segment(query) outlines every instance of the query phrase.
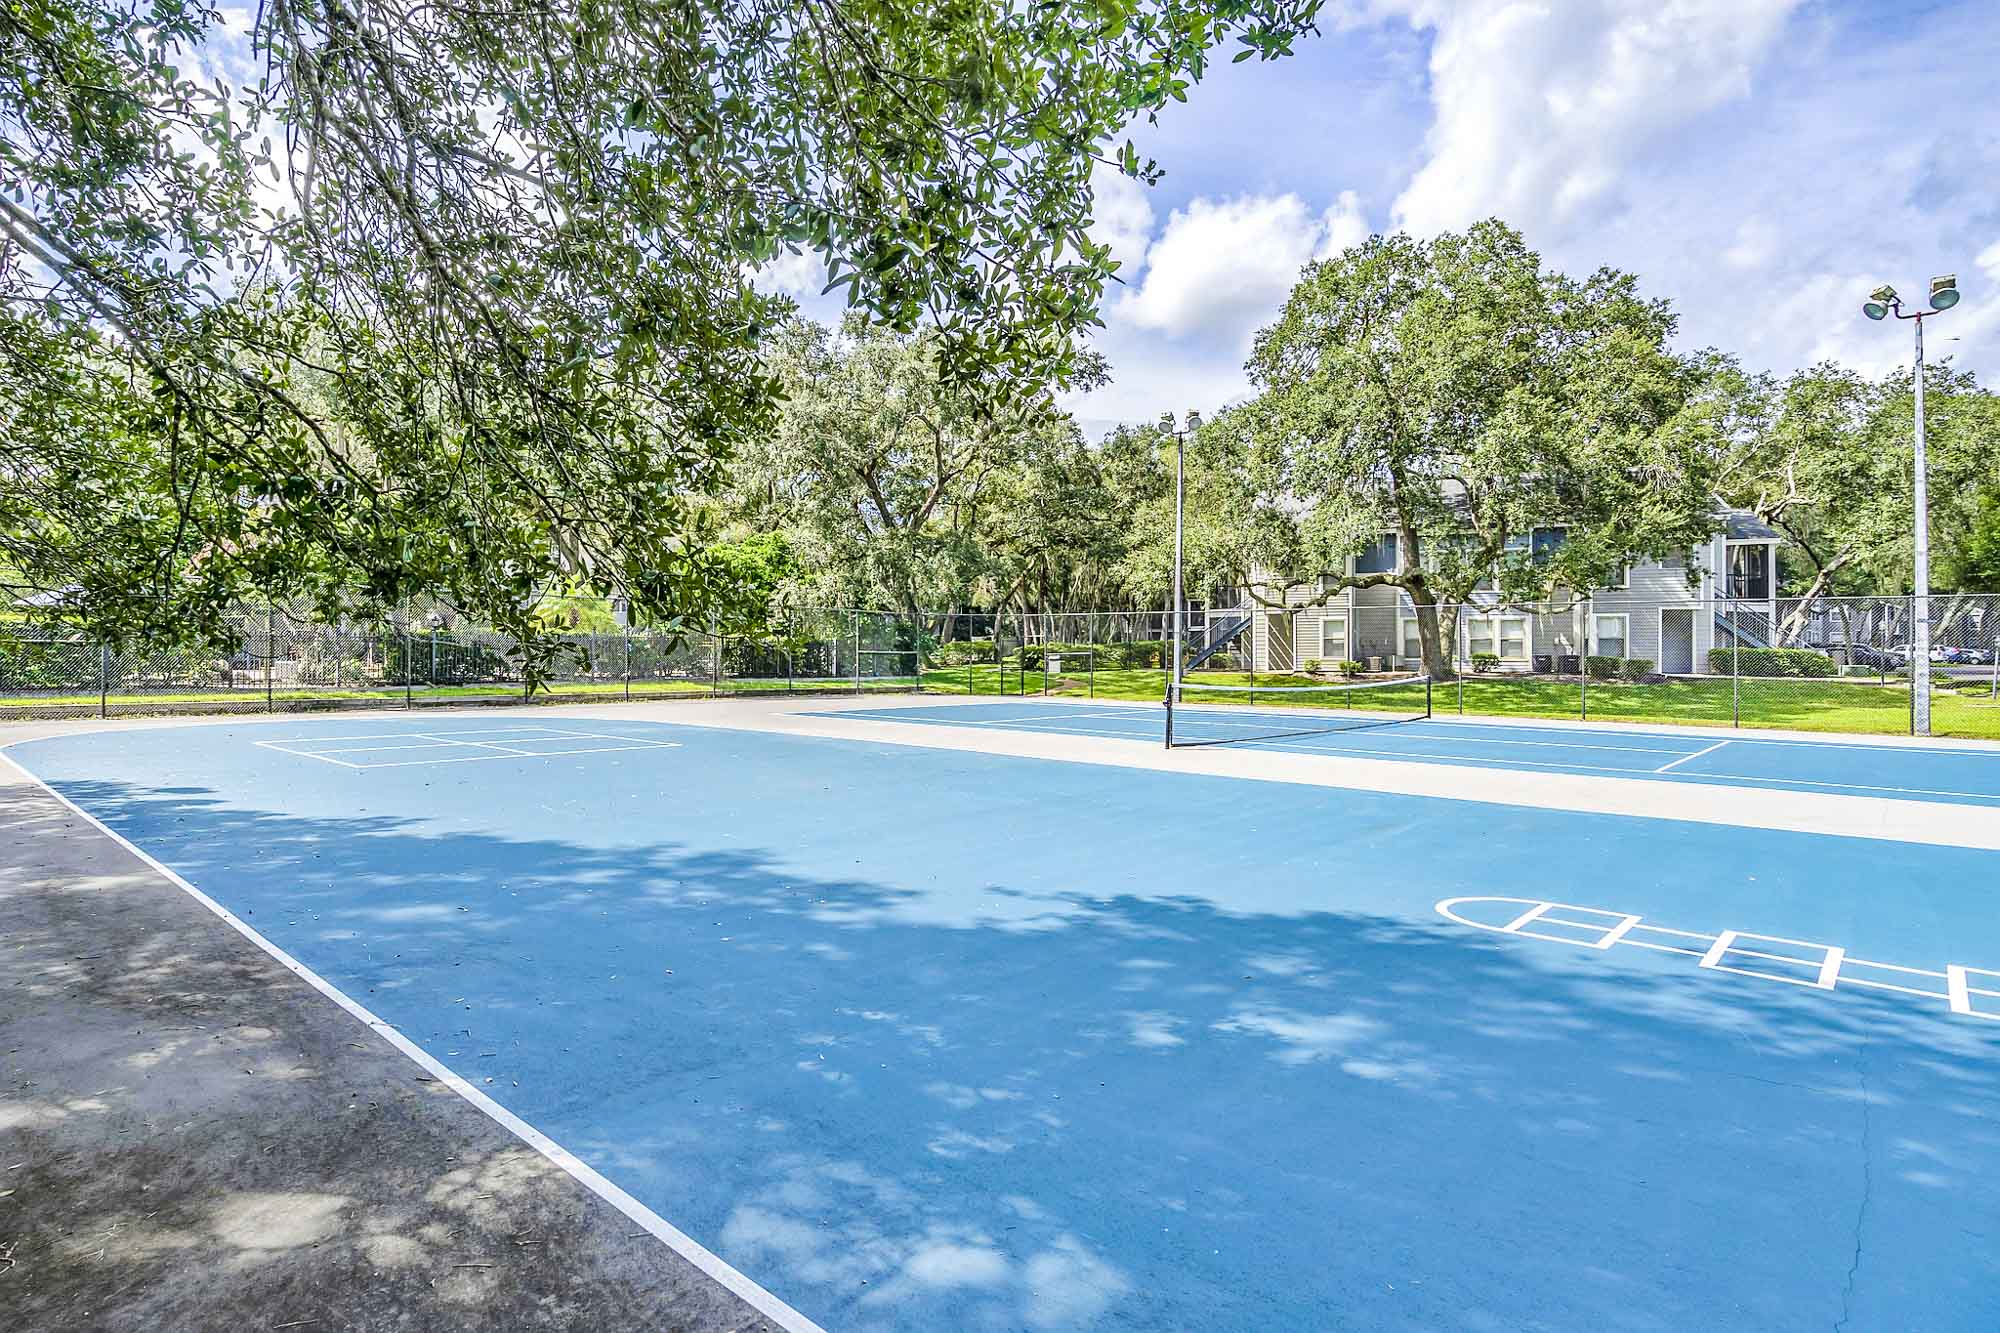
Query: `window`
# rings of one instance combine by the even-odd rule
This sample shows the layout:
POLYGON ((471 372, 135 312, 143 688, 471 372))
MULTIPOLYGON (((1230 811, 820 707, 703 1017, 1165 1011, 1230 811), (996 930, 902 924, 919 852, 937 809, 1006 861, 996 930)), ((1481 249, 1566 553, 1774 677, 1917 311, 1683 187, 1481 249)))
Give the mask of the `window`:
POLYGON ((1400 655, 1406 659, 1422 659, 1422 650, 1420 624, 1418 620, 1412 617, 1404 617, 1400 623, 1400 655))
POLYGON ((1385 534, 1375 541, 1370 543, 1357 555, 1355 569, 1358 574, 1394 572, 1398 568, 1397 553, 1397 537, 1393 534, 1385 534))
POLYGON ((1770 561, 1771 548, 1766 544, 1760 543, 1733 543, 1728 546, 1729 567, 1727 596, 1732 599, 1766 600, 1771 596, 1770 561))
POLYGON ((1492 653, 1507 662, 1525 663, 1528 659, 1529 632, 1527 618, 1518 616, 1484 615, 1469 618, 1467 622, 1469 654, 1492 653))
POLYGON ((1600 586, 1600 591, 1622 591, 1629 590, 1630 584, 1631 566, 1623 566, 1607 583, 1600 586))
POLYGON ((1541 527, 1533 530, 1529 544, 1532 562, 1537 566, 1546 565, 1567 540, 1567 529, 1562 527, 1541 527))
POLYGON ((1595 644, 1595 655, 1622 658, 1628 657, 1628 616, 1621 614, 1594 615, 1593 626, 1593 636, 1595 644))
POLYGON ((1347 619, 1344 614, 1325 615, 1321 620, 1320 631, 1321 657, 1329 663, 1350 660, 1348 644, 1347 619))

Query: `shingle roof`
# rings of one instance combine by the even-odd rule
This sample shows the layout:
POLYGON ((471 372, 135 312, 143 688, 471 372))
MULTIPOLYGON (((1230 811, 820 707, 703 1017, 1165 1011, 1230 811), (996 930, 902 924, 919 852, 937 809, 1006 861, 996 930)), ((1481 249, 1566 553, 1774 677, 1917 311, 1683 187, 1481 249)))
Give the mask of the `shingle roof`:
POLYGON ((1726 537, 1730 540, 1782 540, 1782 534, 1747 511, 1730 510, 1723 515, 1726 537))

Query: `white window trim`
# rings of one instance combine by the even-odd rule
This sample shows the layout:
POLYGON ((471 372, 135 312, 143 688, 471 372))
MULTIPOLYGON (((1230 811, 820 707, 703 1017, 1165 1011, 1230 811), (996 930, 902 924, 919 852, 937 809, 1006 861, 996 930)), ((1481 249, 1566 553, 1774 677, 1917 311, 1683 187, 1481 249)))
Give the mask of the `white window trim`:
POLYGON ((1418 632, 1417 653, 1413 655, 1403 651, 1409 641, 1412 629, 1419 624, 1413 608, 1399 608, 1396 646, 1399 659, 1413 657, 1421 660, 1421 646, 1420 629, 1418 632))
POLYGON ((1617 619, 1623 623, 1624 629, 1620 639, 1624 647, 1621 657, 1627 658, 1631 657, 1631 617, 1629 613, 1621 612, 1591 612, 1588 629, 1590 650, 1587 655, 1604 655, 1597 651, 1601 642, 1598 630, 1598 622, 1604 619, 1617 619))
POLYGON ((1323 661, 1352 660, 1351 626, 1348 612, 1344 609, 1337 612, 1322 612, 1318 640, 1320 651, 1317 656, 1323 661), (1336 621, 1340 627, 1341 652, 1335 658, 1326 646, 1326 631, 1328 624, 1336 621))
POLYGON ((1500 655, 1502 665, 1517 663, 1531 666, 1534 658, 1534 616, 1516 612, 1495 610, 1474 615, 1460 614, 1460 625, 1465 644, 1465 660, 1469 663, 1472 652, 1470 630, 1475 621, 1493 625, 1491 640, 1497 655, 1501 643, 1500 624, 1505 621, 1518 620, 1523 624, 1524 653, 1518 658, 1500 655))

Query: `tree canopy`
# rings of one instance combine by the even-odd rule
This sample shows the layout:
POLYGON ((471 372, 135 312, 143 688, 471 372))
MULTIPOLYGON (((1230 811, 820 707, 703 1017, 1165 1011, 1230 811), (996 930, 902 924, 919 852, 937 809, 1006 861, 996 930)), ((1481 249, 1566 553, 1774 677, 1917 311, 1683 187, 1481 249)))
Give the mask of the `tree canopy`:
MULTIPOLYGON (((1319 0, 1019 6, 988 0, 941 8, 894 0, 446 5, 400 0, 279 0, 260 11, 261 85, 233 90, 192 76, 218 15, 184 0, 0 0, 0 568, 19 583, 60 592, 70 613, 111 634, 221 633, 220 607, 249 592, 317 597, 324 607, 436 590, 534 643, 536 596, 556 584, 623 596, 666 620, 712 606, 728 573, 708 557, 703 517, 730 455, 771 428, 776 394, 760 356, 782 306, 754 290, 749 271, 787 249, 812 249, 859 312, 904 334, 929 325, 940 373, 963 386, 1070 383, 1114 261, 1089 235, 1092 172, 1128 120, 1184 96, 1218 44, 1270 59, 1312 25, 1319 0)), ((1126 146, 1116 164, 1143 177, 1158 172, 1126 146)))
MULTIPOLYGON (((1914 397, 1912 372, 1903 369, 1874 381, 1838 364, 1823 363, 1784 378, 1762 377, 1743 386, 1747 429, 1731 459, 1726 482, 1728 496, 1786 535, 1784 586, 1792 596, 1904 594, 1912 588, 1914 397)), ((1936 587, 1959 588, 1985 584, 1977 554, 1982 502, 2000 473, 2000 402, 1964 371, 1933 362, 1926 371, 1928 473, 1936 587)))
POLYGON ((1434 674, 1448 675, 1452 628, 1438 616, 1490 580, 1508 601, 1600 586, 1635 559, 1685 550, 1710 535, 1725 413, 1711 358, 1680 355, 1669 347, 1676 320, 1665 302, 1641 298, 1634 276, 1605 268, 1579 280, 1545 268, 1514 230, 1489 220, 1430 241, 1382 236, 1306 268, 1276 321, 1257 335, 1248 368, 1257 395, 1209 424, 1190 448, 1200 454, 1191 584, 1222 581, 1279 603, 1303 584, 1321 602, 1350 587, 1390 585, 1404 590, 1417 612, 1427 662, 1434 674), (1373 572, 1350 572, 1349 559, 1387 536, 1394 556, 1373 572), (1536 541, 1535 530, 1555 528, 1564 539, 1536 541))

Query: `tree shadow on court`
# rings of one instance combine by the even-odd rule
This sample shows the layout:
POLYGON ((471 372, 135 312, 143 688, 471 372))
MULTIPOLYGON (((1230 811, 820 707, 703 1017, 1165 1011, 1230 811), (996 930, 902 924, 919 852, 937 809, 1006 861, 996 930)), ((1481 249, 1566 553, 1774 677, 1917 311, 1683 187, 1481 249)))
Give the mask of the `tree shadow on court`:
POLYGON ((1983 1186, 2000 1168, 2000 1029, 1915 996, 1818 990, 1699 970, 1685 957, 1493 936, 1434 918, 1378 912, 1228 910, 1181 880, 1099 894, 1001 865, 971 884, 955 861, 924 885, 877 883, 863 854, 849 877, 801 873, 784 847, 696 847, 619 832, 565 840, 500 837, 386 816, 318 820, 245 809, 204 791, 65 781, 63 792, 167 862, 271 939, 726 1258, 830 1327, 997 1327, 1681 1328, 1990 1327, 2000 1318, 1999 1208, 1983 1186))

